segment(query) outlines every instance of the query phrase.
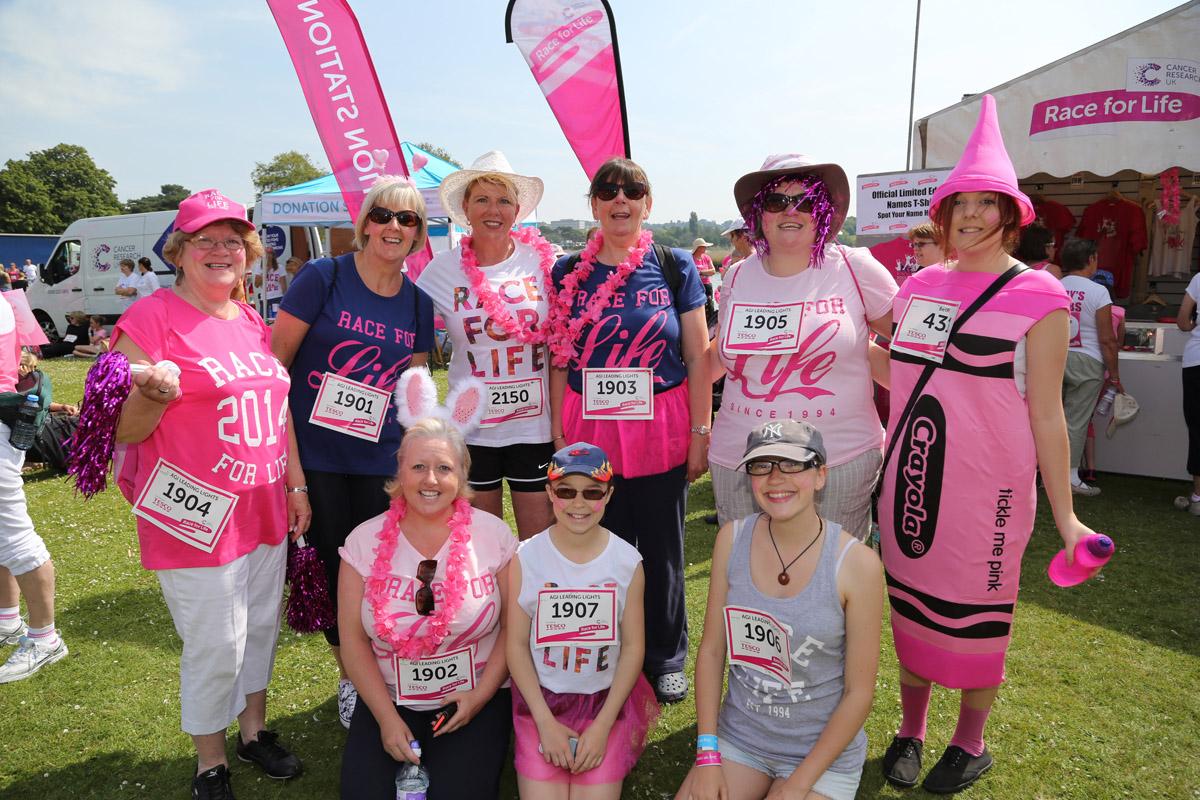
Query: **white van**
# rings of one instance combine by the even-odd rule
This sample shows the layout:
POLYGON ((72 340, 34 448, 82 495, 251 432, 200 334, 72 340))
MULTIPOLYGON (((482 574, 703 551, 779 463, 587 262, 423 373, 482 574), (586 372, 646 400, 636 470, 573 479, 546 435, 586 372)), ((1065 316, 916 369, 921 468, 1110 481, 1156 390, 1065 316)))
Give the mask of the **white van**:
MULTIPOLYGON (((163 259, 162 251, 176 214, 175 210, 81 219, 71 224, 59 239, 48 261, 39 271, 39 280, 28 287, 27 298, 36 317, 50 339, 55 342, 66 325, 66 314, 80 310, 89 315, 100 315, 113 322, 129 304, 114 292, 121 275, 118 262, 127 258, 135 261, 144 256, 150 259, 161 287, 174 285, 175 269, 163 259)), ((321 252, 315 229, 271 227, 265 242, 274 249, 281 265, 294 253, 306 260, 321 252)))

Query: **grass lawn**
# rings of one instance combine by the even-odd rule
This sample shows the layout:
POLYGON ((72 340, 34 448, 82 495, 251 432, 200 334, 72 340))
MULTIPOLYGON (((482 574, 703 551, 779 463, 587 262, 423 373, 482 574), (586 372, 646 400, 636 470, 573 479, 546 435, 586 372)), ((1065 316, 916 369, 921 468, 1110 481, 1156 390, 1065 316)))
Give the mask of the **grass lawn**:
MULTIPOLYGON (((997 766, 964 796, 971 798, 1172 798, 1200 798, 1200 615, 1197 611, 1195 568, 1200 559, 1200 520, 1172 509, 1171 499, 1186 488, 1179 482, 1105 476, 1103 496, 1079 501, 1081 518, 1115 536, 1119 553, 1100 580, 1067 591, 1051 586, 1043 570, 1060 544, 1044 501, 1028 552, 1006 684, 991 718, 987 739, 997 766)), ((189 739, 179 730, 177 662, 181 648, 154 577, 140 567, 130 510, 115 489, 84 503, 58 475, 30 473, 26 485, 32 516, 54 557, 58 573, 58 622, 72 655, 24 682, 0 686, 0 798, 23 800, 186 796, 194 759, 189 739)), ((269 722, 306 762, 305 775, 285 785, 266 779, 253 767, 234 761, 234 785, 241 798, 335 798, 344 733, 336 716, 336 674, 322 638, 283 631, 269 701, 269 722)), ((690 702, 666 709, 641 762, 626 783, 626 798, 672 797, 695 752, 694 709, 690 702)), ((869 753, 859 798, 928 797, 921 789, 899 792, 883 783, 878 764, 900 717, 895 663, 886 624, 875 708, 867 723, 869 753)), ((714 507, 707 477, 693 487, 687 533, 687 597, 694 650, 701 630, 714 530, 701 520, 714 507)), ((936 760, 953 730, 959 701, 952 692, 937 690, 930 713, 927 765, 936 760)), ((45 362, 60 401, 78 400, 88 361, 45 362)), ((509 774, 505 791, 515 798, 509 774)))

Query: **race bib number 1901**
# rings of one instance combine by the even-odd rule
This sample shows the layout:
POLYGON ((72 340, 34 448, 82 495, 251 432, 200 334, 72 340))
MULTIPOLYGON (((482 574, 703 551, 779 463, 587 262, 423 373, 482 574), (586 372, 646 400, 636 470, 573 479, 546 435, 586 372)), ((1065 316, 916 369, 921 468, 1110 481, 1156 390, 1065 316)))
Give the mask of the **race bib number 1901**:
POLYGON ((382 428, 391 400, 391 393, 372 386, 325 372, 308 422, 357 438, 378 443, 382 428))

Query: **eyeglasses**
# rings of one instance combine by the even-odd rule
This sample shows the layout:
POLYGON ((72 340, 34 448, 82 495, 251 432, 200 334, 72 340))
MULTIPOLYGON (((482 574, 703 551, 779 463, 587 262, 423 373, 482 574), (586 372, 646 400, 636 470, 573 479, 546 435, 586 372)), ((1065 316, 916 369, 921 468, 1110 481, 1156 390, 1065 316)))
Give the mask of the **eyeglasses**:
POLYGON ((216 241, 202 235, 190 238, 188 241, 198 250, 206 252, 216 249, 219 246, 229 252, 237 252, 243 250, 245 246, 244 240, 237 238, 231 238, 219 241, 216 241))
POLYGON ((369 211, 367 216, 370 221, 380 225, 386 225, 394 218, 401 227, 411 228, 420 225, 420 216, 415 212, 409 210, 395 211, 382 207, 376 206, 369 211))
POLYGON ((926 247, 931 247, 935 245, 935 242, 929 241, 914 241, 911 245, 913 249, 920 249, 926 247))
POLYGON ((585 500, 594 501, 603 500, 608 493, 608 489, 603 487, 588 487, 582 490, 577 490, 568 486, 556 486, 553 490, 556 497, 562 500, 572 500, 576 498, 578 494, 582 494, 585 500))
POLYGON ((766 195, 763 200, 763 210, 772 213, 781 213, 796 206, 799 211, 807 212, 811 210, 812 204, 807 194, 788 195, 783 193, 773 192, 766 195))
POLYGON ((416 592, 414 596, 415 609, 419 615, 428 616, 432 614, 435 608, 435 600, 431 586, 436 570, 438 562, 432 559, 419 561, 416 578, 422 585, 416 592))
POLYGON ((627 184, 620 184, 608 182, 598 185, 593 193, 594 198, 604 201, 613 201, 622 191, 627 199, 636 201, 641 199, 649 193, 649 187, 643 182, 634 182, 627 184))
POLYGON ((781 473, 788 474, 800 473, 820 465, 819 459, 815 459, 805 462, 800 462, 788 459, 782 459, 777 461, 764 459, 746 462, 745 468, 747 473, 754 476, 766 476, 771 474, 774 469, 778 468, 781 473))

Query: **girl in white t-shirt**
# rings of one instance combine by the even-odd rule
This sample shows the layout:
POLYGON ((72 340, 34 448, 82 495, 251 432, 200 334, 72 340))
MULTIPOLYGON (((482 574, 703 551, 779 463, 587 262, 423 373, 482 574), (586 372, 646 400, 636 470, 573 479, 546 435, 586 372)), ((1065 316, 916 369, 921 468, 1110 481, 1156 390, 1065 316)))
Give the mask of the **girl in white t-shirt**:
POLYGON ((622 782, 644 749, 646 732, 660 712, 654 693, 641 671, 645 649, 643 596, 644 575, 638 550, 599 525, 612 493, 612 468, 603 450, 582 441, 557 451, 550 460, 547 488, 557 521, 551 527, 522 543, 511 566, 508 615, 507 657, 513 684, 513 718, 515 733, 515 763, 522 800, 565 797, 572 798, 620 798, 622 782))

